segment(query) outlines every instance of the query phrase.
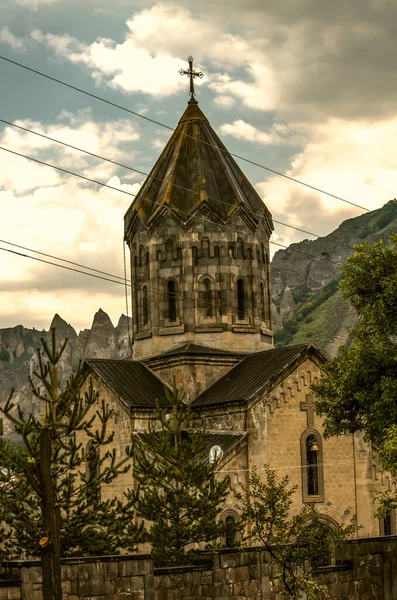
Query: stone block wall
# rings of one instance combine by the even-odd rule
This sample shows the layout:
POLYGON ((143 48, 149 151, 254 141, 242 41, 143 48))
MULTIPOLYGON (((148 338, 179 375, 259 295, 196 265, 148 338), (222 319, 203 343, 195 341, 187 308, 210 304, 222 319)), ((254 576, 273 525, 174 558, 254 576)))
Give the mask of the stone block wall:
MULTIPOLYGON (((242 600, 279 600, 281 594, 275 582, 276 567, 269 563, 267 554, 261 548, 225 549, 214 551, 203 551, 198 553, 199 565, 155 570, 149 555, 143 555, 64 559, 62 567, 62 600, 225 600, 231 598, 242 600)), ((314 575, 316 582, 327 586, 331 600, 397 600, 397 535, 385 538, 370 538, 353 540, 345 544, 337 556, 335 565, 320 568, 314 575)), ((0 600, 42 600, 41 586, 42 579, 39 561, 0 562, 0 600)))

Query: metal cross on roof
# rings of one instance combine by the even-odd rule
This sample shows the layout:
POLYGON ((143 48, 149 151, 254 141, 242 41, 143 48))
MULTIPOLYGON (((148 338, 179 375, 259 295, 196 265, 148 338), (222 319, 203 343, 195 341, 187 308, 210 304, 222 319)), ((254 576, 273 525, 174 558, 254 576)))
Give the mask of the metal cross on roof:
POLYGON ((194 79, 197 77, 202 78, 204 75, 201 71, 199 72, 193 70, 193 57, 189 55, 188 60, 189 66, 188 70, 180 69, 179 73, 182 75, 188 75, 190 79, 190 95, 192 99, 193 99, 195 95, 194 84, 194 79))

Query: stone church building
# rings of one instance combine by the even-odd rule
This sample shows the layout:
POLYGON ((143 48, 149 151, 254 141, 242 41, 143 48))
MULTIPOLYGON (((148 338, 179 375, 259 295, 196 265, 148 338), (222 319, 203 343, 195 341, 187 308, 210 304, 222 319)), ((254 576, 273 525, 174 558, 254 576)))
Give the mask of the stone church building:
MULTIPOLYGON (((262 200, 218 137, 192 95, 177 127, 125 216, 125 237, 131 256, 133 323, 133 360, 87 360, 86 365, 94 378, 96 388, 115 410, 115 445, 121 456, 133 433, 146 430, 153 416, 156 399, 165 406, 164 385, 180 387, 208 430, 208 456, 221 457, 215 469, 221 474, 229 474, 233 488, 241 488, 254 465, 261 471, 265 462, 281 476, 288 474, 292 484, 297 486, 293 508, 298 509, 304 502, 314 502, 328 524, 356 522, 362 526, 358 536, 373 536, 395 532, 395 517, 380 523, 374 517, 373 491, 394 486, 392 479, 375 464, 367 445, 357 435, 323 439, 322 419, 316 416, 310 386, 319 379, 325 358, 313 345, 302 345, 274 348, 270 309, 269 239, 273 230, 272 217, 262 200)), ((239 519, 235 499, 231 493, 220 518, 239 519)), ((129 473, 117 486, 132 485, 129 473)))

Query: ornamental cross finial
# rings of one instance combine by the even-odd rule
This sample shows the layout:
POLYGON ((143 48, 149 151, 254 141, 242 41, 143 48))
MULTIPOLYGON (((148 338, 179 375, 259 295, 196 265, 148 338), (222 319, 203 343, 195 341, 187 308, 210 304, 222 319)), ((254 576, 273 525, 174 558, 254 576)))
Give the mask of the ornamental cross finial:
POLYGON ((179 73, 182 75, 188 75, 190 79, 190 95, 192 99, 194 98, 195 94, 194 83, 194 79, 197 77, 202 78, 204 75, 201 71, 199 72, 193 70, 193 57, 189 55, 188 60, 189 66, 188 70, 180 69, 179 73))

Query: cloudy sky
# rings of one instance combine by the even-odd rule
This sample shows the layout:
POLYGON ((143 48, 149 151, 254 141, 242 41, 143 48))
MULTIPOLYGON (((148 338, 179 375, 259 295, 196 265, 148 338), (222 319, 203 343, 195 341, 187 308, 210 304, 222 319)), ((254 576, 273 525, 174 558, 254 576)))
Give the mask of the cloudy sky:
MULTIPOLYGON (((368 208, 376 208, 397 195, 396 108, 397 2, 390 0, 210 0, 154 3, 144 0, 0 0, 0 54, 114 102, 174 128, 188 100, 188 83, 177 73, 190 53, 205 74, 197 93, 199 104, 230 151, 368 208)), ((17 249, 5 243, 10 242, 123 276, 123 216, 143 180, 143 175, 84 155, 0 122, 0 146, 77 172, 128 192, 122 193, 91 184, 0 150, 0 247, 17 249)), ((0 118, 39 132, 147 173, 170 135, 171 131, 0 60, 0 118)), ((93 315, 100 306, 116 323, 125 306, 123 286, 84 276, 1 251, 0 328, 21 323, 28 327, 47 328, 55 311, 78 329, 90 326, 93 315)), ((364 211, 299 185, 244 162, 239 162, 276 219, 322 235, 330 232, 343 220, 364 211)), ((273 240, 286 244, 308 237, 288 227, 277 226, 273 240)))

